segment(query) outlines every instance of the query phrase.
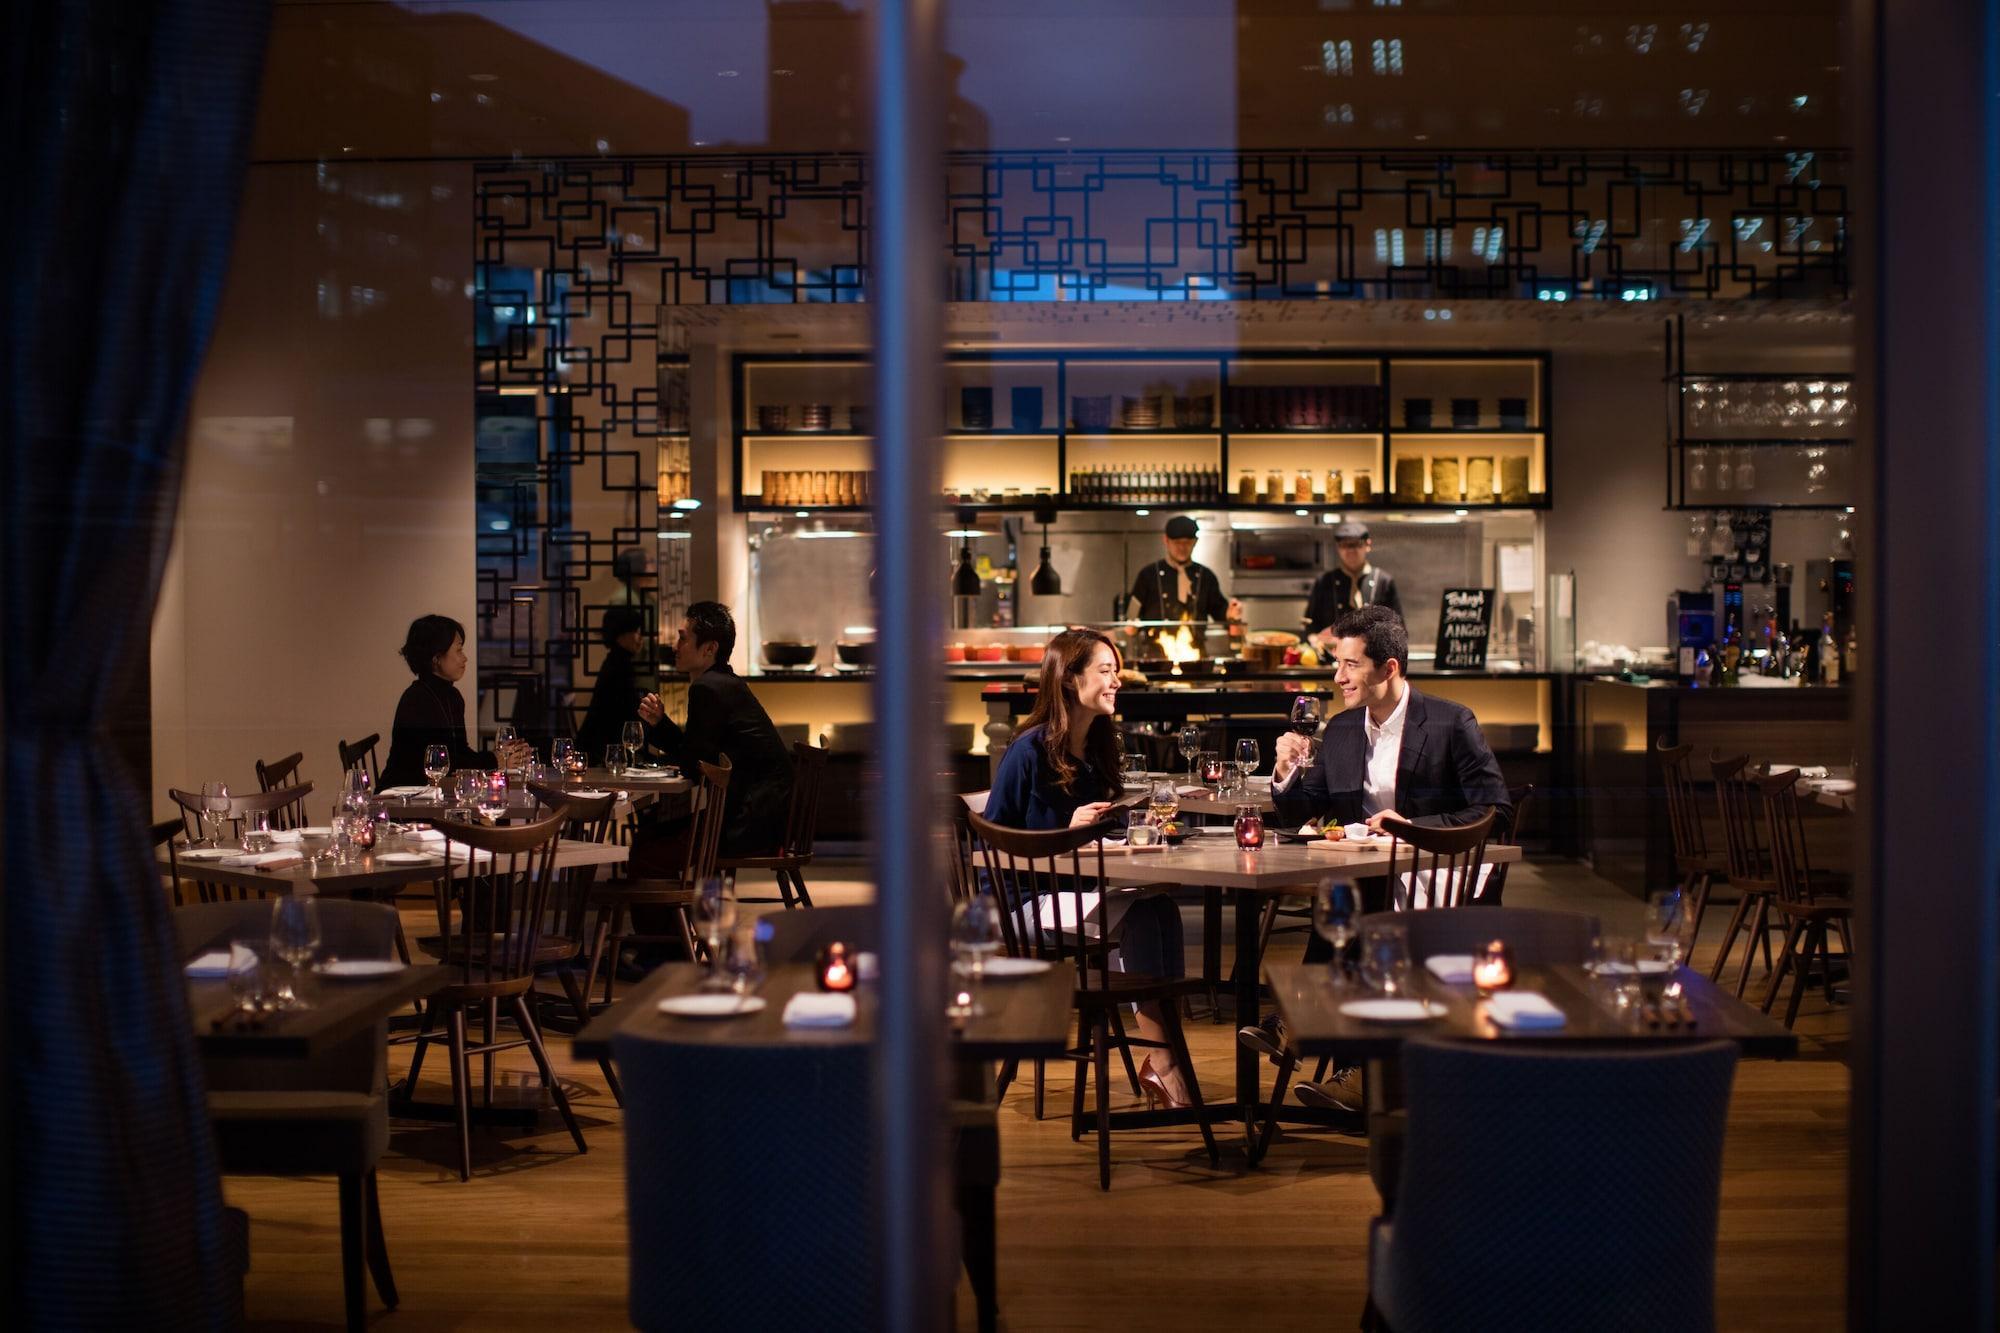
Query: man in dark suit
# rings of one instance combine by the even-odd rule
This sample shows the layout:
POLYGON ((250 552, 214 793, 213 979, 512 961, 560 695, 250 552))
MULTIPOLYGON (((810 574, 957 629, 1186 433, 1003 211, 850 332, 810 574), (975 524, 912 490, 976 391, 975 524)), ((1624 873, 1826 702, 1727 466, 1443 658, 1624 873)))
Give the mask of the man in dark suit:
POLYGON ((1349 612, 1367 606, 1385 606, 1403 618, 1400 594, 1391 574, 1371 564, 1372 540, 1366 524, 1348 520, 1336 526, 1333 535, 1339 558, 1338 566, 1321 574, 1310 591, 1305 618, 1307 635, 1319 649, 1330 649, 1335 641, 1334 625, 1349 612))
POLYGON ((690 677, 686 728, 668 719, 658 694, 648 694, 639 703, 639 716, 648 726, 648 745, 664 754, 690 778, 698 780, 697 760, 715 764, 726 754, 732 766, 721 836, 721 853, 726 856, 761 855, 775 850, 785 830, 792 779, 790 753, 764 708, 728 663, 736 641, 736 627, 728 607, 716 602, 700 602, 689 606, 675 646, 675 666, 690 677))

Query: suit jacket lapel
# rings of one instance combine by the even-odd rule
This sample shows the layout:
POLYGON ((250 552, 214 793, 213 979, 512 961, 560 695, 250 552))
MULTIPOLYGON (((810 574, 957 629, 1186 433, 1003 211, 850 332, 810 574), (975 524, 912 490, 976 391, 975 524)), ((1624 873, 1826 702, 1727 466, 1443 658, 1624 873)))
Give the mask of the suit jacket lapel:
POLYGON ((1422 758, 1427 739, 1427 711, 1425 697, 1411 687, 1407 687, 1411 696, 1405 714, 1403 735, 1397 768, 1397 803, 1400 813, 1406 813, 1407 795, 1412 789, 1412 780, 1422 758))
POLYGON ((1363 788, 1366 769, 1366 732, 1365 725, 1340 728, 1333 736, 1341 743, 1327 746, 1324 751, 1328 769, 1329 788, 1332 793, 1359 793, 1363 788))

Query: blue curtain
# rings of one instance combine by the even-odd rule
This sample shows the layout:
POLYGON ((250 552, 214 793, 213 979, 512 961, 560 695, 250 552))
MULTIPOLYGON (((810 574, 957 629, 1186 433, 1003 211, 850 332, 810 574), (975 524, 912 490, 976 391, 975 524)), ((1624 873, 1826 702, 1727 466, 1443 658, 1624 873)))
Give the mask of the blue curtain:
POLYGON ((112 717, 144 683, 152 614, 176 505, 185 414, 224 278, 269 24, 268 0, 34 0, 5 20, 9 149, 4 213, 10 225, 4 355, 5 478, 0 478, 0 669, 4 669, 6 1138, 12 1181, 10 1320, 31 1327, 215 1327, 233 1319, 235 1294, 210 1131, 177 956, 147 838, 150 775, 135 772, 109 730, 112 717))

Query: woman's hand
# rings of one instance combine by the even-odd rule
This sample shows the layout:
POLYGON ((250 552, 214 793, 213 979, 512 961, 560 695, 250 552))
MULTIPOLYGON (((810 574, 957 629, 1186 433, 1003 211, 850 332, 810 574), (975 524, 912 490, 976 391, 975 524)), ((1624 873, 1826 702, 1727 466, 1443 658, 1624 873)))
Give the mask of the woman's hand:
POLYGON ((657 725, 664 715, 664 708, 660 697, 652 692, 642 696, 638 706, 638 716, 649 726, 657 725))
POLYGON ((533 746, 529 742, 517 740, 512 742, 496 747, 501 767, 509 769, 519 768, 534 758, 533 746))
POLYGON ((1099 822, 1114 803, 1108 802, 1093 802, 1078 807, 1071 817, 1070 828, 1084 827, 1099 822))

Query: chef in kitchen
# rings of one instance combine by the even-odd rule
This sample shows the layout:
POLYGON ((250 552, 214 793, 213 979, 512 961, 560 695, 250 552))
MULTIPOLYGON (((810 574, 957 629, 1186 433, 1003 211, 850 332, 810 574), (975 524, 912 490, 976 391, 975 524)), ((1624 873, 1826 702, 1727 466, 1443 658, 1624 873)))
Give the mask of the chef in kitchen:
POLYGON ((1333 533, 1339 564, 1319 576, 1310 592, 1305 616, 1307 637, 1319 648, 1330 648, 1334 641, 1332 626, 1348 612, 1372 605, 1385 606, 1403 619, 1400 596, 1391 575, 1371 564, 1372 541, 1366 524, 1350 520, 1336 525, 1333 533))
POLYGON ((1166 521, 1163 536, 1165 557, 1139 570, 1132 588, 1132 614, 1136 619, 1162 621, 1186 620, 1223 622, 1242 619, 1241 603, 1226 596, 1214 571, 1192 559, 1199 530, 1193 518, 1179 514, 1166 521))

